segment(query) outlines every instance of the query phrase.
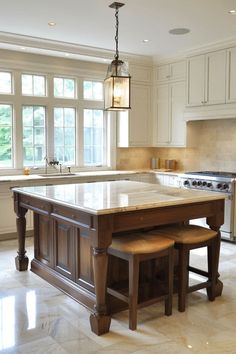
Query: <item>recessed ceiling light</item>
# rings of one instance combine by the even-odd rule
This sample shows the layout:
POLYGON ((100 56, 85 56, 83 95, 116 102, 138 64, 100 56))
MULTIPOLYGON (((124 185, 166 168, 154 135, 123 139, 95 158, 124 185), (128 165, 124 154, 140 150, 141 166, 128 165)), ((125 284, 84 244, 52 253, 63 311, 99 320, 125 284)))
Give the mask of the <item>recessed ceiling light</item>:
POLYGON ((186 34, 190 32, 190 29, 186 28, 175 28, 170 30, 169 29, 169 33, 175 35, 182 35, 186 34))
POLYGON ((236 10, 231 10, 227 12, 230 14, 236 14, 236 10))
POLYGON ((49 24, 48 25, 52 27, 56 25, 56 22, 52 21, 51 21, 47 23, 49 24))
POLYGON ((142 42, 144 43, 148 43, 149 41, 149 39, 143 39, 142 42))

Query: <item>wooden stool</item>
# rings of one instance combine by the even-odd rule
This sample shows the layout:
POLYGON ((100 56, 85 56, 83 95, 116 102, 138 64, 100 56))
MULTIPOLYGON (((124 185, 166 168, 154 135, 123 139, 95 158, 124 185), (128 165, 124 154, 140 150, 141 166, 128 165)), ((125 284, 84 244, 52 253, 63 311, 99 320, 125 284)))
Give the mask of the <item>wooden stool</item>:
POLYGON ((165 300, 165 315, 170 316, 172 312, 173 276, 173 261, 174 241, 165 237, 139 232, 129 234, 124 234, 118 237, 114 236, 111 245, 108 249, 108 254, 129 261, 129 292, 128 296, 108 287, 107 289, 108 293, 129 304, 129 327, 131 330, 135 330, 137 325, 137 308, 138 308, 148 305, 157 301, 160 297, 140 303, 138 303, 139 273, 139 265, 141 261, 159 258, 164 256, 168 257, 168 268, 167 293, 161 297, 165 300))
MULTIPOLYGON (((167 226, 156 230, 156 234, 165 236, 175 241, 175 247, 178 251, 178 310, 181 312, 185 311, 186 299, 187 293, 193 292, 201 289, 206 288, 209 301, 214 301, 215 297, 216 284, 218 275, 218 251, 217 253, 218 245, 218 233, 215 231, 195 225, 175 225, 173 226, 167 226), (193 267, 189 265, 190 250, 207 246, 208 271, 193 267), (208 278, 208 280, 189 287, 189 271, 199 274, 208 278)), ((153 231, 151 231, 152 235, 153 231)))

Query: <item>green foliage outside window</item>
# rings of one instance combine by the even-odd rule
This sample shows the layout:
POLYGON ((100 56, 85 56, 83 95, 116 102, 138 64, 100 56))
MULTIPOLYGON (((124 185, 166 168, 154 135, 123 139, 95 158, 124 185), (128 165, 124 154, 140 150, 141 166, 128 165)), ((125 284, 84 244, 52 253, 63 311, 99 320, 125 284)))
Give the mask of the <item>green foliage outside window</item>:
POLYGON ((12 156, 12 109, 11 105, 8 105, 0 104, 0 167, 4 167, 11 166, 12 156))

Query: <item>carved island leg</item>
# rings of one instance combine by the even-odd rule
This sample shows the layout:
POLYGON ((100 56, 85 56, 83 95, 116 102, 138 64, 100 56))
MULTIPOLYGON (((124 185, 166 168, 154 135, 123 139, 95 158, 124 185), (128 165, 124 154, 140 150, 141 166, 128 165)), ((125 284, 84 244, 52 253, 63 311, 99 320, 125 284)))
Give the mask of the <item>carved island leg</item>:
POLYGON ((16 269, 20 271, 24 271, 28 269, 28 265, 29 261, 28 257, 26 256, 25 243, 26 224, 26 220, 25 215, 27 211, 27 209, 20 207, 18 201, 18 195, 14 195, 14 200, 15 212, 17 216, 16 218, 16 222, 18 238, 18 254, 15 258, 15 261, 16 269))
POLYGON ((95 291, 96 297, 95 312, 90 315, 90 321, 91 329, 95 334, 100 335, 104 334, 108 332, 110 327, 111 318, 108 314, 107 316, 106 295, 107 274, 108 262, 108 257, 106 249, 93 248, 93 265, 94 275, 95 291))
MULTIPOLYGON (((221 225, 223 224, 223 219, 220 218, 217 223, 217 218, 209 218, 208 220, 207 218, 207 223, 211 229, 218 232, 217 240, 216 242, 215 251, 213 256, 215 257, 217 264, 217 269, 219 269, 220 246, 221 244, 221 234, 219 230, 221 225)), ((217 297, 222 295, 223 288, 223 284, 219 279, 220 274, 218 272, 216 284, 214 292, 215 292, 213 295, 210 288, 207 288, 207 292, 209 299, 217 297)))

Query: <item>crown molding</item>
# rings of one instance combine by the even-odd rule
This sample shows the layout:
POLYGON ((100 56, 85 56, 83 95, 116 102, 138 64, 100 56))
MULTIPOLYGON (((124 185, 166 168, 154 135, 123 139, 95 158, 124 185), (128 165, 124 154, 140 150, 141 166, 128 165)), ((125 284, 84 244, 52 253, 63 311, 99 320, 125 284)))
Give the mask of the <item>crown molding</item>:
MULTIPOLYGON (((98 62, 102 63, 111 61, 114 57, 114 51, 82 45, 60 41, 28 36, 5 32, 0 32, 0 48, 4 49, 22 51, 22 47, 26 48, 25 52, 44 55, 59 56, 59 57, 63 56, 67 53, 73 55, 73 59, 98 62)), ((152 63, 152 57, 132 54, 130 53, 121 52, 122 60, 135 63, 141 63, 149 65, 153 64, 152 63)))

